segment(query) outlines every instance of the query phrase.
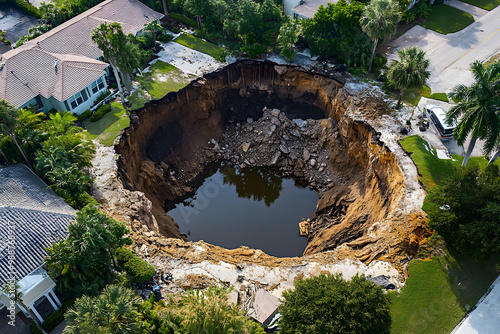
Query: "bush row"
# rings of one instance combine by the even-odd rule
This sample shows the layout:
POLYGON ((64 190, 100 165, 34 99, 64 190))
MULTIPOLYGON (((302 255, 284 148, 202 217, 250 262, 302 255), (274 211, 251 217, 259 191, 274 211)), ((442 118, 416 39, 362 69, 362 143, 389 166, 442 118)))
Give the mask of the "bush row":
POLYGON ((12 3, 29 14, 33 16, 38 19, 42 18, 41 17, 37 8, 32 5, 27 1, 23 0, 7 0, 12 3))
POLYGON ((124 267, 128 274, 134 277, 134 282, 139 283, 143 283, 152 279, 155 273, 155 269, 152 265, 138 257, 131 251, 126 248, 122 247, 116 250, 118 260, 124 267))
POLYGON ((42 324, 42 328, 47 332, 49 332, 62 322, 64 319, 64 315, 67 309, 71 307, 72 307, 75 302, 76 301, 72 299, 64 302, 59 310, 56 311, 49 315, 42 324))
POLYGON ((187 17, 182 14, 176 13, 170 13, 170 18, 171 18, 182 23, 183 24, 187 25, 193 28, 197 28, 198 25, 196 20, 191 19, 187 17))
POLYGON ((105 104, 100 107, 90 116, 90 120, 91 122, 95 122, 99 120, 106 114, 112 110, 111 106, 107 104, 105 104))

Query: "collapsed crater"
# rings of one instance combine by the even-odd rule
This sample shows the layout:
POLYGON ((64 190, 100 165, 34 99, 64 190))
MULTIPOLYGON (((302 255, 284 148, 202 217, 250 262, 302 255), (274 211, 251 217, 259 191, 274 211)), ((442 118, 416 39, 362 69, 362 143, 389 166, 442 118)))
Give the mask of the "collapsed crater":
POLYGON ((410 193, 415 190, 412 182, 409 187, 407 171, 400 166, 402 156, 397 157, 381 139, 381 134, 371 125, 388 112, 382 99, 372 98, 361 99, 348 93, 341 79, 309 72, 299 67, 278 65, 267 61, 240 61, 196 80, 181 90, 149 103, 139 112, 114 149, 120 156, 118 163, 118 174, 127 189, 143 192, 152 203, 152 210, 160 233, 168 237, 187 239, 172 218, 164 212, 171 202, 194 191, 195 178, 209 162, 223 160, 242 167, 266 167, 280 175, 305 181, 318 192, 319 199, 314 215, 308 224, 308 242, 304 256, 334 249, 337 258, 355 258, 367 262, 377 259, 403 260, 417 251, 419 243, 426 235, 425 217, 417 203, 411 203, 410 193))

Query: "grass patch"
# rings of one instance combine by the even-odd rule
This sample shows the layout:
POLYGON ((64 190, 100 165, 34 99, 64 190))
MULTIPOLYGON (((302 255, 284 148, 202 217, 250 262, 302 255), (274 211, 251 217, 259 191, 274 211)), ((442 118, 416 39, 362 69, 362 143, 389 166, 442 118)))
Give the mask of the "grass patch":
POLYGON ((128 99, 131 104, 131 110, 136 110, 140 109, 144 107, 145 101, 143 94, 139 90, 135 90, 128 98, 128 99))
POLYGON ((195 50, 209 55, 217 59, 219 59, 223 56, 224 52, 223 48, 209 42, 203 40, 194 36, 187 34, 182 34, 173 41, 182 45, 195 50))
POLYGON ((484 64, 485 67, 488 67, 497 61, 500 60, 500 54, 497 54, 493 56, 486 62, 484 64))
POLYGON ((415 260, 411 261, 408 267, 408 277, 406 281, 406 285, 402 288, 400 294, 393 295, 391 306, 392 324, 391 333, 449 333, 465 314, 461 308, 458 300, 450 286, 446 270, 438 259, 434 257, 428 260, 415 260))
MULTIPOLYGON (((454 173, 456 168, 460 166, 463 160, 463 157, 452 153, 452 159, 438 159, 435 148, 431 147, 424 139, 417 135, 404 137, 400 142, 401 145, 406 151, 411 153, 411 157, 417 166, 421 177, 421 182, 428 191, 446 177, 450 176, 454 173)), ((471 157, 468 162, 468 165, 474 165, 484 169, 489 162, 483 157, 471 157)), ((498 160, 494 163, 500 166, 500 160, 498 160)))
POLYGON ((422 96, 426 97, 430 97, 431 89, 427 86, 422 87, 424 88, 418 89, 407 89, 404 91, 402 101, 408 104, 410 104, 414 106, 417 106, 422 96))
MULTIPOLYGON (((449 333, 458 323, 469 309, 473 307, 494 281, 498 275, 498 265, 500 257, 496 256, 490 261, 486 263, 477 262, 470 258, 451 254, 447 250, 444 241, 435 232, 426 244, 422 245, 419 256, 423 257, 432 256, 427 259, 416 259, 411 261, 408 268, 408 278, 405 285, 399 294, 392 294, 391 314, 393 322, 391 333, 405 333, 409 334, 426 333, 449 333)), ((452 155, 452 159, 439 159, 434 148, 419 136, 415 135, 403 138, 400 143, 405 150, 411 153, 411 157, 417 166, 421 175, 421 181, 429 192, 445 178, 452 175, 461 164, 463 157, 452 155)), ((468 164, 475 165, 485 169, 487 162, 483 157, 470 157, 468 164)))
POLYGON ((184 73, 182 71, 171 65, 162 61, 157 61, 152 65, 150 66, 149 71, 141 76, 135 77, 154 99, 160 99, 168 93, 173 91, 177 91, 187 85, 191 80, 195 79, 195 76, 184 73))
POLYGON ((461 1, 489 11, 495 8, 499 5, 500 5, 500 0, 461 0, 461 1))
POLYGON ((117 102, 112 102, 111 104, 112 110, 101 118, 100 120, 96 122, 84 121, 83 124, 87 130, 87 134, 90 139, 98 138, 99 141, 102 145, 109 146, 113 145, 114 141, 130 123, 128 114, 121 104, 117 102))
POLYGON ((449 100, 446 93, 434 93, 430 95, 429 98, 446 102, 447 102, 448 104, 449 100))
POLYGON ((431 14, 427 19, 422 25, 424 27, 435 31, 442 34, 446 34, 455 32, 459 31, 463 29, 469 25, 474 22, 472 15, 453 7, 443 4, 433 5, 431 14))

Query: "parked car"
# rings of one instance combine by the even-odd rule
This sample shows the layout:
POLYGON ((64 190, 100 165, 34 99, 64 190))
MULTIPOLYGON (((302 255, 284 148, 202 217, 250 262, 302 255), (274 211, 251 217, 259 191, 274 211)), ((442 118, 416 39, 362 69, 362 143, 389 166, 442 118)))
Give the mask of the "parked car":
POLYGON ((436 105, 431 104, 429 105, 425 105, 424 110, 428 116, 429 120, 433 123, 437 130, 439 134, 442 141, 446 141, 453 138, 453 131, 456 126, 456 122, 454 121, 450 124, 445 122, 446 113, 442 108, 436 105))

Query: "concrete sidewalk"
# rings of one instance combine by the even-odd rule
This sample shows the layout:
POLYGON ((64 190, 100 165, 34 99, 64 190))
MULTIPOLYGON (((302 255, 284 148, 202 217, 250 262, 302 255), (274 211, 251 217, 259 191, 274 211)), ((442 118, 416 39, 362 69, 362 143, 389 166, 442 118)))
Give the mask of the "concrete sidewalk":
POLYGON ((486 334, 499 333, 500 329, 500 275, 486 293, 479 301, 475 309, 464 318, 450 334, 486 334))
POLYGON ((488 11, 483 9, 461 1, 457 0, 444 0, 444 4, 449 6, 454 7, 470 14, 471 14, 476 21, 488 13, 490 12, 488 11))

